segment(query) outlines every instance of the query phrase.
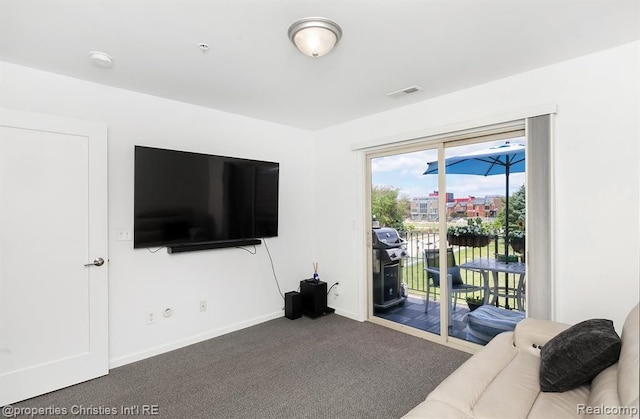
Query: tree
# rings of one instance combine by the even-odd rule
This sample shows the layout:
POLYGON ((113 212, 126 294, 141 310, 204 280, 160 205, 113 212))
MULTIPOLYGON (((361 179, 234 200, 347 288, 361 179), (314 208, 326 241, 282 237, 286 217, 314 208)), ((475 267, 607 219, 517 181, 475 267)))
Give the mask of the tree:
POLYGON ((405 218, 409 213, 410 206, 408 197, 398 197, 399 189, 385 186, 374 186, 371 193, 372 215, 380 224, 380 226, 389 227, 397 229, 403 229, 403 222, 405 218))
MULTIPOLYGON (((513 193, 509 199, 509 230, 518 229, 518 225, 523 225, 526 214, 526 198, 525 187, 523 184, 518 190, 513 193)), ((501 211, 498 215, 495 223, 503 229, 505 226, 505 211, 501 211)), ((505 199, 503 199, 504 204, 505 199)))

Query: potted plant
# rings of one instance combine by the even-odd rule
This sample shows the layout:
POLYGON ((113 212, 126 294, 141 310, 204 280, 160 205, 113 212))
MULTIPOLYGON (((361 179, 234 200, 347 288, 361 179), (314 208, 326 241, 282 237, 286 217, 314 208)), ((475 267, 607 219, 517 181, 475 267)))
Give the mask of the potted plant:
POLYGON ((494 232, 492 228, 487 223, 483 223, 481 218, 467 219, 467 225, 456 225, 452 226, 447 229, 447 240, 452 245, 472 247, 480 247, 487 246, 492 239, 494 232))
POLYGON ((518 220, 517 227, 518 225, 518 229, 509 232, 509 243, 514 251, 520 254, 524 254, 525 248, 525 225, 523 220, 518 220))
POLYGON ((498 261, 505 262, 518 262, 519 260, 519 256, 517 255, 513 255, 509 254, 508 256, 504 254, 498 254, 497 257, 498 261))
POLYGON ((483 305, 484 301, 482 298, 481 298, 473 296, 466 298, 467 306, 468 306, 470 311, 473 311, 483 305))

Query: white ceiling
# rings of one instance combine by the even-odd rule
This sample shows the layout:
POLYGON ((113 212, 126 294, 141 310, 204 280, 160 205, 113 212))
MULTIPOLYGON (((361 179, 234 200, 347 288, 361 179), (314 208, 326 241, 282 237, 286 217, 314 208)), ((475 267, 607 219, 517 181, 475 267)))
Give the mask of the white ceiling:
POLYGON ((0 0, 0 60, 96 82, 309 130, 314 130, 362 117, 640 39, 640 0, 213 0, 0 0), (336 21, 343 28, 343 38, 335 50, 325 57, 311 58, 298 53, 287 37, 287 29, 296 19, 319 15, 336 21), (114 57, 114 66, 106 71, 91 64, 87 54, 94 50, 105 51, 114 57), (425 90, 398 98, 388 98, 386 93, 414 85, 419 85, 425 90), (197 46, 201 41, 211 45, 205 54, 197 46))

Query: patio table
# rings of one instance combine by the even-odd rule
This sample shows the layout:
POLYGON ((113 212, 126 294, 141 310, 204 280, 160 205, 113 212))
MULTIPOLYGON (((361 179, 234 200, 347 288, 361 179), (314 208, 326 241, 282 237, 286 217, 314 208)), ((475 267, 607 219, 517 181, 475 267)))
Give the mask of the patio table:
POLYGON ((489 272, 492 272, 493 286, 489 286, 489 292, 492 297, 491 304, 496 305, 499 297, 503 297, 506 301, 505 308, 509 308, 509 299, 515 299, 518 311, 525 311, 524 302, 526 263, 520 262, 505 262, 492 258, 480 258, 459 265, 458 267, 479 272, 483 275, 486 284, 490 284, 489 279, 489 272), (500 293, 500 288, 498 282, 498 273, 514 274, 518 276, 518 280, 515 289, 515 294, 509 292, 508 279, 507 275, 504 289, 504 293, 500 293))

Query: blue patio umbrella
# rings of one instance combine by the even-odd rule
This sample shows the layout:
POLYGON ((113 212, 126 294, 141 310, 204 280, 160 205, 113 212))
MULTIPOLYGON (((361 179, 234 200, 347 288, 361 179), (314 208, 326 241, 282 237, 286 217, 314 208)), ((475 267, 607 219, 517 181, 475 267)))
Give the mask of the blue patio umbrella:
MULTIPOLYGON (((505 209, 506 213, 505 234, 505 240, 508 240, 509 228, 508 224, 509 204, 509 177, 510 173, 525 172, 525 146, 522 144, 512 144, 506 141, 505 143, 494 147, 457 156, 453 156, 445 160, 446 174, 462 174, 488 176, 493 175, 505 175, 506 181, 506 202, 505 209)), ((423 174, 438 174, 438 161, 428 162, 427 170, 423 174)), ((508 243, 505 246, 506 259, 508 264, 508 243)))

